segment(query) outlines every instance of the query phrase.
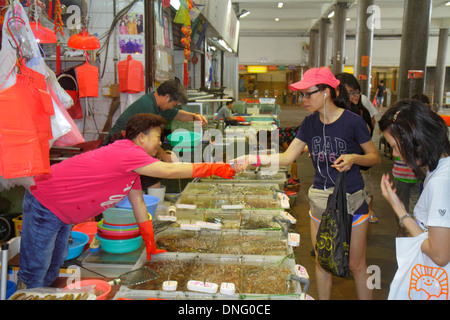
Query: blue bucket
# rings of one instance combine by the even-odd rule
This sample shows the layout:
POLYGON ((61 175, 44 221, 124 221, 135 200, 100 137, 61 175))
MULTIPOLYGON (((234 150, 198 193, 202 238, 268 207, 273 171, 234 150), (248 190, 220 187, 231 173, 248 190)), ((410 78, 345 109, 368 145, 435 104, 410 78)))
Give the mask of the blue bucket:
MULTIPOLYGON (((157 206, 160 201, 160 199, 156 196, 151 195, 143 194, 145 204, 146 204, 147 209, 148 213, 150 213, 153 220, 156 210, 157 206)), ((132 209, 132 205, 126 196, 123 200, 116 204, 116 208, 132 209)))
POLYGON ((16 283, 12 282, 14 281, 7 281, 6 299, 6 300, 10 299, 8 298, 17 291, 17 287, 16 283))

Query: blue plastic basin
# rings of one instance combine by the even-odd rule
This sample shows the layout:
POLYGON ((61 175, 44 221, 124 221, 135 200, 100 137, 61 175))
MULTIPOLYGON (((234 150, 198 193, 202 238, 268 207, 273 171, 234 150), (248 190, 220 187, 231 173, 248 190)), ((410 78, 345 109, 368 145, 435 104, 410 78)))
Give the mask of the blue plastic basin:
MULTIPOLYGON (((160 201, 160 199, 156 196, 144 194, 144 196, 143 194, 145 205, 146 203, 148 213, 150 213, 153 219, 157 206, 160 201)), ((116 208, 132 209, 132 206, 127 196, 123 200, 116 204, 116 208)))
POLYGON ((65 260, 68 260, 73 259, 77 257, 82 253, 85 246, 89 241, 89 237, 87 234, 80 232, 75 231, 71 231, 71 236, 73 240, 73 242, 69 244, 69 248, 68 255, 65 260))

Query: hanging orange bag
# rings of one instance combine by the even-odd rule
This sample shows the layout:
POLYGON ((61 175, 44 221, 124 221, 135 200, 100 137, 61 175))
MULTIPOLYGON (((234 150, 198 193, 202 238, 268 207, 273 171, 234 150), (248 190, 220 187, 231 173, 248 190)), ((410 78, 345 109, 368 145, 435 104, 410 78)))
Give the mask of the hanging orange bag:
POLYGON ((76 68, 76 73, 78 81, 79 93, 79 97, 98 97, 99 81, 99 71, 97 67, 93 66, 86 62, 84 65, 76 68))
POLYGON ((145 90, 145 78, 143 64, 139 61, 132 59, 131 55, 128 55, 127 60, 119 61, 117 65, 119 78, 119 91, 126 93, 137 93, 145 90))

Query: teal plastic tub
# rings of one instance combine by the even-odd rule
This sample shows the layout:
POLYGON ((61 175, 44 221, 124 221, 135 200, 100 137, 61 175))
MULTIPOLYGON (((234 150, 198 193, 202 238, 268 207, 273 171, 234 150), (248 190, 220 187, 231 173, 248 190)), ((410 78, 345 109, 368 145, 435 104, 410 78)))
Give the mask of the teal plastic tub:
POLYGON ((140 236, 134 238, 121 240, 116 240, 106 239, 96 234, 96 237, 100 242, 101 247, 105 252, 117 254, 121 254, 131 252, 137 250, 141 246, 142 242, 142 237, 140 236))

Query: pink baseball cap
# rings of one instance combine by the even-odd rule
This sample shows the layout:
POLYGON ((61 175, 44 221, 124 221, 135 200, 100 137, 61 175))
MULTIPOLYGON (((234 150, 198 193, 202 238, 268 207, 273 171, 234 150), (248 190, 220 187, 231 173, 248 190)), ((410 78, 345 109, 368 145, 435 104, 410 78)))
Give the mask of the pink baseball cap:
POLYGON ((302 90, 309 88, 318 84, 325 84, 330 86, 336 89, 340 82, 327 67, 321 67, 319 68, 312 68, 306 71, 303 76, 301 81, 294 83, 289 86, 289 89, 293 91, 302 90))

